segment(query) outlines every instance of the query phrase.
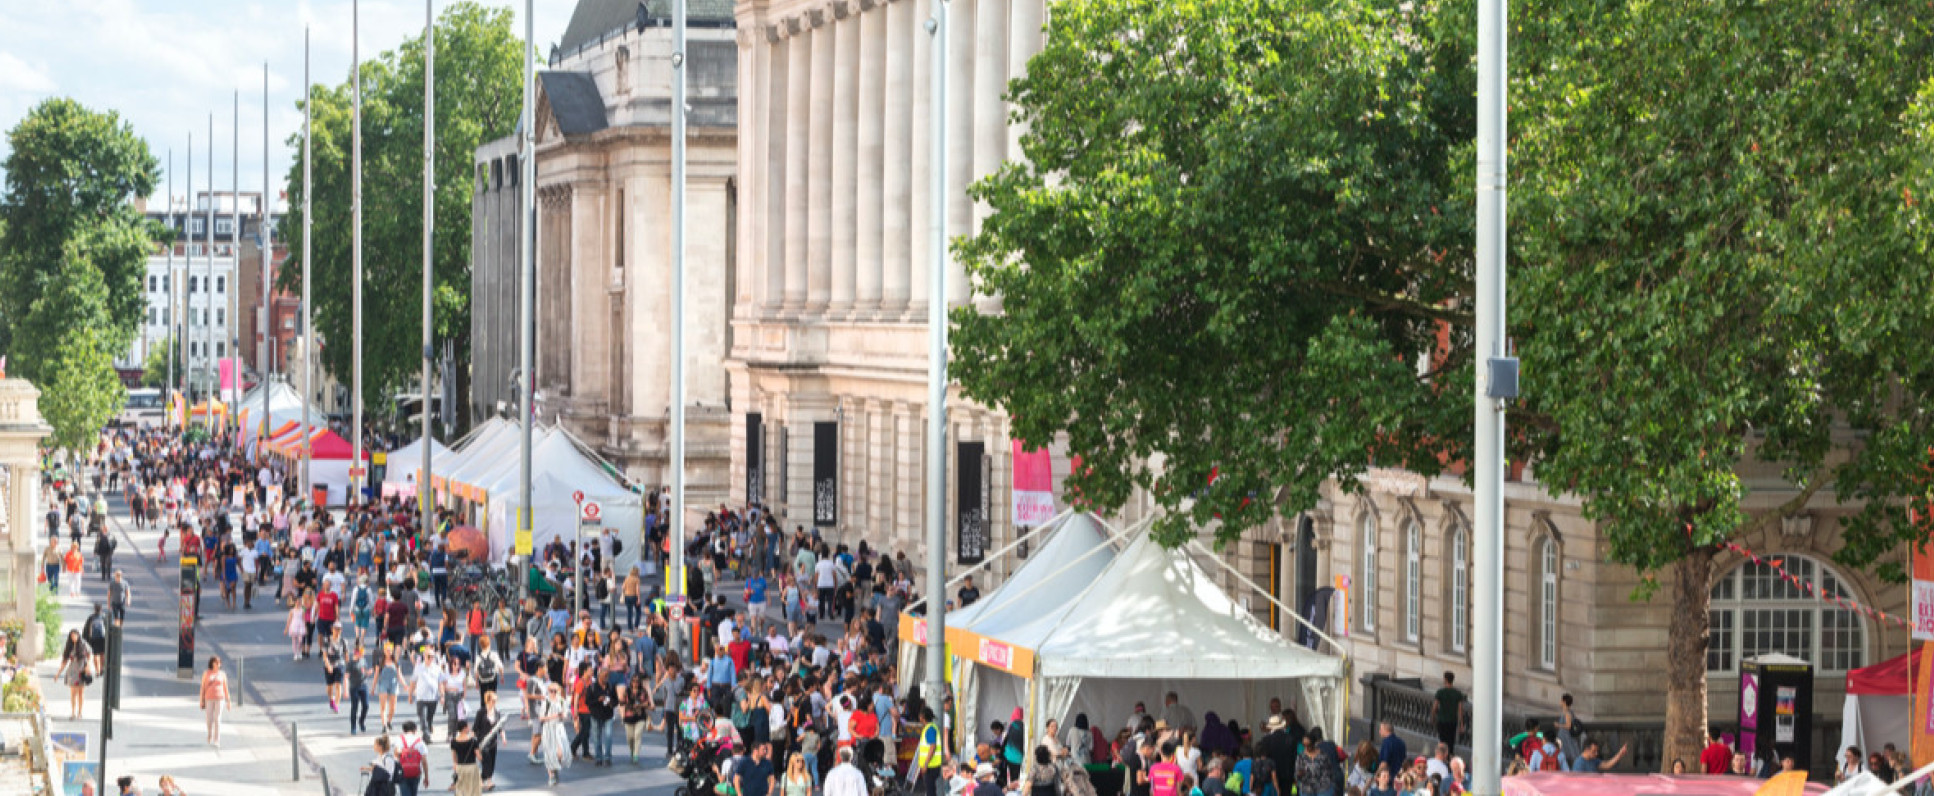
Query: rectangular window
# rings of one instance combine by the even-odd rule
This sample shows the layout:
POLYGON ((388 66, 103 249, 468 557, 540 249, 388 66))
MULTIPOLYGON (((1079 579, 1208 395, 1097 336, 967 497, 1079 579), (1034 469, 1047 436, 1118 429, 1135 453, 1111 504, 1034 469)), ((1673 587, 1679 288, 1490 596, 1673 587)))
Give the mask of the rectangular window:
POLYGON ((615 249, 616 253, 615 264, 615 269, 621 273, 625 267, 626 225, 627 206, 625 201, 627 193, 621 188, 617 195, 617 217, 615 221, 615 249))
POLYGON ((1377 605, 1377 588, 1378 584, 1376 530, 1373 519, 1366 514, 1360 522, 1361 558, 1361 571, 1358 585, 1361 610, 1359 620, 1362 630, 1374 632, 1376 626, 1375 617, 1377 605))
POLYGON ((1464 652, 1467 646, 1468 630, 1468 553, 1465 546, 1467 537, 1461 528, 1452 536, 1451 631, 1451 646, 1455 652, 1464 652))
POLYGON ((1805 608, 1754 608, 1741 611, 1742 616, 1741 641, 1739 652, 1740 659, 1749 659, 1765 653, 1780 653, 1814 662, 1813 647, 1813 611, 1805 608))
POLYGON ((162 279, 163 291, 171 293, 172 292, 171 279, 171 275, 163 275, 162 279))
POLYGON ((218 308, 215 310, 216 326, 225 325, 225 308, 218 308))
POLYGON ((1843 671, 1864 667, 1864 633, 1860 618, 1851 611, 1836 609, 1821 609, 1820 614, 1821 635, 1819 665, 1822 670, 1843 671))
POLYGON ((188 289, 188 293, 193 294, 199 292, 200 278, 192 275, 189 278, 188 289))
POLYGON ((193 217, 190 222, 191 236, 199 238, 203 236, 206 229, 206 218, 202 217, 193 217))
POLYGON ((1545 670, 1555 670, 1557 655, 1558 569, 1560 561, 1556 543, 1547 537, 1542 544, 1541 567, 1540 625, 1539 664, 1545 670))
POLYGON ((164 306, 161 310, 161 319, 160 323, 165 326, 170 325, 170 308, 164 306))
POLYGON ((155 324, 157 315, 155 306, 148 306, 146 312, 146 322, 151 325, 155 324))
POLYGON ((225 276, 217 276, 215 284, 215 293, 225 293, 225 276))
POLYGON ((217 235, 229 235, 233 232, 232 219, 225 217, 218 217, 216 220, 215 229, 217 235))
POLYGON ((1714 610, 1709 612, 1710 639, 1707 654, 1707 671, 1718 673, 1731 673, 1735 667, 1733 654, 1735 630, 1733 624, 1735 613, 1729 610, 1714 610))
POLYGON ((1414 522, 1407 525, 1406 576, 1406 585, 1405 606, 1406 610, 1405 635, 1407 640, 1414 642, 1420 638, 1421 618, 1421 528, 1414 522))
POLYGON ((226 357, 226 346, 225 342, 216 342, 216 357, 226 357))
POLYGON ((148 292, 157 292, 158 280, 156 276, 151 274, 147 277, 148 292))

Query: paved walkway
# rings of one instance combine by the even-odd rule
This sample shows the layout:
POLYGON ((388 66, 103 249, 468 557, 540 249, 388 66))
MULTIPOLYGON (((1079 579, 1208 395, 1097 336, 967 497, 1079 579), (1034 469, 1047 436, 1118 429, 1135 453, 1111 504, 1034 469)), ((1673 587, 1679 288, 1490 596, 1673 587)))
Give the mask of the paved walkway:
MULTIPOLYGON (((212 583, 205 588, 196 652, 199 669, 210 655, 220 655, 244 704, 229 711, 222 748, 206 747, 194 680, 176 679, 176 563, 155 564, 158 529, 134 529, 119 499, 111 497, 110 530, 122 539, 115 561, 134 588, 134 605, 127 618, 123 709, 115 713, 115 738, 109 743, 108 780, 130 773, 148 794, 160 774, 172 774, 190 793, 319 795, 325 771, 331 794, 359 794, 359 769, 372 758, 373 733, 348 734, 348 704, 333 714, 324 698, 320 660, 292 661, 289 642, 282 629, 286 613, 270 594, 257 597, 252 610, 224 608, 212 583), (300 780, 291 779, 291 737, 298 737, 300 780)), ((546 788, 543 768, 528 763, 529 727, 521 719, 521 706, 508 686, 500 695, 500 706, 510 721, 500 750, 496 793, 671 794, 680 782, 664 765, 662 734, 643 746, 639 765, 625 763, 620 731, 615 766, 597 769, 581 761, 564 773, 560 788, 546 788)), ((81 722, 68 722, 67 689, 52 681, 56 663, 43 663, 40 672, 56 730, 89 730, 91 755, 98 755, 100 683, 88 689, 86 713, 81 722)), ((105 602, 106 588, 90 557, 84 598, 64 607, 64 621, 78 627, 96 601, 105 602)), ((432 777, 423 791, 442 792, 449 786, 450 755, 440 742, 430 756, 432 777)), ((399 702, 396 723, 415 718, 412 705, 399 702)), ((371 727, 381 728, 373 696, 371 727)))

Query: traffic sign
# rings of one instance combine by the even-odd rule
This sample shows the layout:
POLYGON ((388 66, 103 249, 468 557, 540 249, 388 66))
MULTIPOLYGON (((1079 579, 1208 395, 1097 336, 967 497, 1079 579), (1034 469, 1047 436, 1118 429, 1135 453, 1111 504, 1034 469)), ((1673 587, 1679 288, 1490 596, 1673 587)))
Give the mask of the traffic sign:
POLYGON ((367 473, 367 468, 357 466, 353 466, 347 471, 350 478, 363 478, 367 473))
POLYGON ((583 504, 585 500, 585 494, 580 490, 573 492, 573 497, 574 503, 583 504))
POLYGON ((601 517, 601 507, 599 503, 595 501, 585 501, 580 505, 581 520, 587 523, 595 523, 599 521, 601 517))

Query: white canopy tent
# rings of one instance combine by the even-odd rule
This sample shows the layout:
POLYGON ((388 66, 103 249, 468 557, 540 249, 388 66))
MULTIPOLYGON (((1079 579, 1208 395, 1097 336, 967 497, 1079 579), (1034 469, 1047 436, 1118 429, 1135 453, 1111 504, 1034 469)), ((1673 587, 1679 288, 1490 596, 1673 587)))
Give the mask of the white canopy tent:
MULTIPOLYGON (((497 425, 472 435, 470 441, 455 452, 448 467, 435 467, 431 477, 431 486, 438 494, 450 494, 482 503, 481 493, 470 489, 480 476, 517 461, 516 452, 521 441, 518 426, 502 421, 497 425)), ((533 444, 542 437, 544 429, 533 429, 533 444)))
MULTIPOLYGON (((601 509, 600 526, 615 529, 626 547, 615 563, 624 568, 639 554, 643 514, 643 498, 614 477, 578 447, 566 431, 550 428, 541 440, 532 444, 532 526, 534 548, 541 548, 555 538, 574 539, 578 529, 578 506, 575 497, 580 491, 587 502, 596 501, 601 509)), ((490 539, 493 557, 500 559, 514 545, 515 517, 521 503, 518 465, 513 456, 509 464, 487 475, 487 480, 477 484, 487 497, 486 529, 490 539)))
MULTIPOLYGON (((1307 721, 1334 733, 1341 728, 1348 660, 1301 647, 1261 622, 1215 583, 1186 550, 1164 548, 1144 532, 1133 532, 1121 552, 1094 541, 1093 517, 1076 523, 1072 516, 1044 547, 1042 556, 1029 562, 981 605, 950 615, 947 633, 951 654, 960 661, 954 679, 960 726, 978 728, 984 717, 1005 719, 1012 708, 1025 706, 1030 738, 1037 737, 1045 721, 1083 713, 1105 726, 1120 720, 1137 700, 1155 706, 1172 690, 1200 716, 1211 710, 1254 727, 1264 720, 1259 711, 1271 696, 1293 705, 1299 692, 1307 721), (1049 551, 1062 562, 1057 566, 1049 560, 1049 551)), ((924 638, 923 621, 903 620, 903 635, 924 638)), ((975 732, 959 734, 969 744, 975 732)))
MULTIPOLYGON (((424 439, 418 439, 389 452, 386 458, 387 463, 382 488, 384 495, 414 496, 417 492, 417 480, 420 470, 424 439)), ((431 448, 433 470, 448 466, 453 461, 450 450, 431 437, 428 441, 431 448)))

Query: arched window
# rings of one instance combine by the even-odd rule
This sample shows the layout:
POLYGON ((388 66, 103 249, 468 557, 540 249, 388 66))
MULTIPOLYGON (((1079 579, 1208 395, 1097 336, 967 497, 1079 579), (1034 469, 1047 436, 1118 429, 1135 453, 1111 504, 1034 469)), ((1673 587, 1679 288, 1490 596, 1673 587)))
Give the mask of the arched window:
POLYGON ((1467 650, 1469 612, 1469 568, 1468 535, 1460 524, 1454 528, 1451 537, 1449 584, 1450 620, 1449 637, 1452 650, 1461 653, 1467 650))
POLYGON ((1360 579, 1358 584, 1359 602, 1359 624, 1364 631, 1374 632, 1376 628, 1375 612, 1377 605, 1377 591, 1378 583, 1376 527, 1374 519, 1366 510, 1359 518, 1360 562, 1360 579))
POLYGON ((1559 548, 1556 539, 1548 535, 1540 537, 1538 545, 1539 561, 1539 574, 1538 661, 1541 668, 1555 671, 1557 662, 1558 609, 1559 603, 1558 583, 1560 562, 1559 548))
POLYGON ((1865 666, 1865 624, 1856 612, 1818 598, 1827 594, 1850 600, 1854 598, 1842 579, 1824 564, 1803 556, 1779 555, 1757 562, 1747 561, 1715 583, 1711 591, 1710 636, 1707 657, 1707 669, 1714 674, 1735 674, 1740 661, 1765 653, 1780 653, 1807 660, 1822 672, 1841 672, 1865 666), (1786 573, 1813 590, 1788 580, 1771 562, 1777 562, 1786 573))
POLYGON ((1405 592, 1405 639, 1414 643, 1419 639, 1421 627, 1421 600, 1422 540, 1420 526, 1413 520, 1406 523, 1405 592))

